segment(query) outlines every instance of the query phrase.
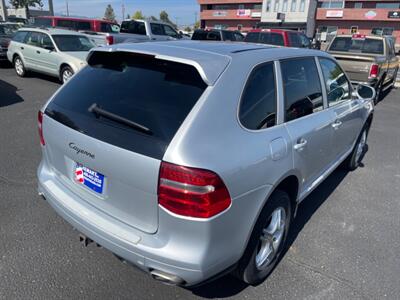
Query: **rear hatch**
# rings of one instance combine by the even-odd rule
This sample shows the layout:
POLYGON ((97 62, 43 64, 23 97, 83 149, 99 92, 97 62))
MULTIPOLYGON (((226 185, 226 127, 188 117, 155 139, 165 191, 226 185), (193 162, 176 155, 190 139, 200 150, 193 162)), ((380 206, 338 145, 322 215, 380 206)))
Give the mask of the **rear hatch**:
POLYGON ((157 193, 160 164, 168 145, 187 116, 206 88, 206 85, 195 68, 188 65, 156 59, 154 56, 120 52, 94 52, 89 61, 90 65, 77 74, 55 97, 46 108, 43 126, 45 149, 50 165, 56 176, 66 187, 79 196, 76 201, 85 201, 94 207, 124 223, 148 233, 156 233, 158 226, 158 202, 157 193))
POLYGON ((383 40, 379 39, 372 39, 360 37, 336 37, 330 46, 328 52, 336 58, 341 66, 352 81, 367 82, 371 65, 383 54, 384 49, 383 44, 383 40))

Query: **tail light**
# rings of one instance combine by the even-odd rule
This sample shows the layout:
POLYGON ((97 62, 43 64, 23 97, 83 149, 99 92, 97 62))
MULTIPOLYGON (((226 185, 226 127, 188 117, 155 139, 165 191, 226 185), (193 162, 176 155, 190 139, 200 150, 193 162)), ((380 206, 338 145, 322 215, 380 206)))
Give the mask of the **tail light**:
POLYGON ((176 214, 183 216, 199 218, 210 218, 222 212, 231 206, 231 201, 230 195, 225 185, 221 179, 216 173, 207 170, 192 168, 162 162, 160 172, 158 195, 159 205, 176 214))
POLYGON ((369 77, 370 78, 377 78, 379 74, 379 65, 375 64, 372 64, 370 68, 369 77))
POLYGON ((108 36, 110 35, 106 36, 106 41, 107 45, 113 45, 114 43, 114 37, 112 36, 108 36))
POLYGON ((45 141, 43 135, 43 126, 42 128, 43 122, 43 114, 40 110, 38 113, 38 128, 39 132, 40 142, 42 146, 45 146, 45 141))

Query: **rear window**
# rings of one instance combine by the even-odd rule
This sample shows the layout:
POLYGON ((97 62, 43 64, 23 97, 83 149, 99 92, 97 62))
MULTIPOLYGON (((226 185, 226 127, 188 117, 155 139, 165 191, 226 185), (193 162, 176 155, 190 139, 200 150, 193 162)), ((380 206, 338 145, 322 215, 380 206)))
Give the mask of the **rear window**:
POLYGON ((146 35, 146 30, 144 22, 128 21, 124 21, 123 23, 122 21, 120 32, 123 33, 137 34, 142 35, 146 35))
POLYGON ((360 53, 379 54, 383 54, 384 47, 383 44, 383 40, 377 39, 368 39, 370 38, 362 39, 354 39, 350 37, 336 37, 333 41, 330 47, 329 51, 349 52, 360 53))
POLYGON ((221 36, 220 32, 216 31, 195 31, 192 37, 192 40, 208 40, 221 41, 221 36))
POLYGON ((284 46, 284 40, 282 34, 270 32, 263 32, 259 33, 250 33, 246 36, 245 41, 247 42, 262 43, 272 45, 280 46, 284 46))
POLYGON ((188 114, 206 89, 206 85, 195 68, 188 65, 156 59, 152 56, 117 52, 113 53, 96 52, 89 60, 90 65, 77 74, 56 96, 46 109, 46 114, 57 121, 73 129, 104 142, 157 159, 162 159, 167 147, 188 114), (95 104, 101 109, 140 125, 144 126, 151 130, 150 134, 95 114, 88 110, 95 104))

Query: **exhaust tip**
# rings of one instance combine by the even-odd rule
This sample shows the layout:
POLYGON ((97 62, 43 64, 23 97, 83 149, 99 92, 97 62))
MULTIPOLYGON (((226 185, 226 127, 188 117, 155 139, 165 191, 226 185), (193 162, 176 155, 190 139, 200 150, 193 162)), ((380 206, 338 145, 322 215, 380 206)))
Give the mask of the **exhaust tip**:
POLYGON ((185 281, 181 278, 178 276, 171 274, 158 270, 152 270, 150 273, 153 279, 154 279, 168 285, 176 285, 180 286, 185 284, 185 281))

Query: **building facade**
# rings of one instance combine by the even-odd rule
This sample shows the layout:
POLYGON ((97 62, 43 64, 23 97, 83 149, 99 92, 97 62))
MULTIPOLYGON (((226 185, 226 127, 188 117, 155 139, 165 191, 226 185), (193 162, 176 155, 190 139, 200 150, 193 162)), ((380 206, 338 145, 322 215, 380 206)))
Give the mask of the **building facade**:
POLYGON ((392 35, 396 37, 396 45, 400 44, 400 1, 380 0, 381 1, 371 0, 347 0, 343 1, 335 0, 319 0, 316 17, 316 25, 317 35, 320 40, 328 42, 337 34, 351 34, 358 33, 368 35, 392 35))
POLYGON ((6 8, 7 10, 5 0, 0 0, 0 21, 5 21, 6 17, 6 12, 7 14, 6 8))
POLYGON ((311 37, 314 35, 315 30, 314 23, 317 4, 317 0, 263 0, 263 5, 261 22, 260 26, 268 28, 278 28, 295 30, 304 31, 307 35, 311 37))
POLYGON ((213 28, 222 29, 239 30, 246 32, 256 27, 256 25, 261 21, 262 0, 198 0, 200 7, 200 16, 201 28, 213 28))

